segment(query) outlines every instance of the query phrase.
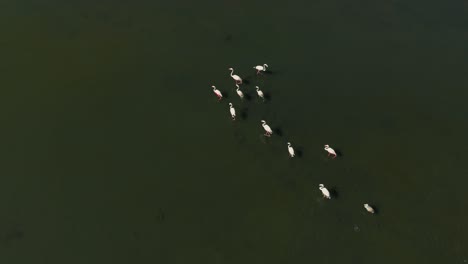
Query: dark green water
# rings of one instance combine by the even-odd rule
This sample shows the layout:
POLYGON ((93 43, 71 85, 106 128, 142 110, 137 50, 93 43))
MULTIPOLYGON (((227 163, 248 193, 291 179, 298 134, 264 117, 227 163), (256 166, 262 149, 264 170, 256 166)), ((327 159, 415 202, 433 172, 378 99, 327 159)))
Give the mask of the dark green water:
POLYGON ((0 2, 0 119, 1 123, 0 216, 0 263, 137 263, 186 264, 205 263, 467 263, 468 257, 467 133, 468 7, 465 1, 369 1, 365 0, 297 1, 109 1, 7 1, 0 2), (250 83, 242 87, 247 94, 255 95, 253 86, 258 85, 272 97, 265 105, 254 100, 240 103, 229 75, 229 66, 250 83), (262 136, 261 118, 280 131, 267 141, 262 136), (318 189, 319 182, 336 191, 334 199, 325 202, 318 189), (327 159, 323 144, 337 148, 344 154, 337 160, 327 159), (267 62, 274 73, 257 77, 252 67, 267 62), (303 152, 301 157, 292 160, 287 157, 287 140, 303 152), (229 97, 218 104, 210 87, 213 83, 229 97), (368 202, 380 210, 377 216, 367 214, 361 204, 368 202), (238 109, 239 121, 230 121, 228 101, 238 109))

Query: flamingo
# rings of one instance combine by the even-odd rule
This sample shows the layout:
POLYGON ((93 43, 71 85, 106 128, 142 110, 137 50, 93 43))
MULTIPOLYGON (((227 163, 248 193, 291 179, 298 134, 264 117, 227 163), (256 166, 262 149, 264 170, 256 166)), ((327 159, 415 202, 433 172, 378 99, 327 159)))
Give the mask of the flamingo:
POLYGON ((374 214, 375 212, 375 211, 370 205, 366 203, 365 205, 364 203, 364 207, 369 213, 374 214))
POLYGON ((257 93, 259 97, 263 99, 263 101, 265 101, 264 94, 263 93, 257 85, 256 87, 257 93))
POLYGON ((337 153, 336 155, 335 149, 334 151, 333 149, 328 146, 330 145, 325 145, 324 148, 328 153, 328 156, 332 155, 333 157, 333 159, 337 157, 337 153))
POLYGON ((266 121, 262 120, 261 121, 262 125, 265 131, 266 131, 265 136, 266 136, 270 137, 273 133, 273 132, 269 125, 266 124, 266 121))
POLYGON ((293 148, 291 147, 291 143, 289 142, 287 143, 288 147, 288 151, 291 158, 295 156, 295 152, 293 148))
POLYGON ((223 96, 222 96, 221 92, 217 89, 215 88, 217 87, 213 86, 212 85, 213 91, 218 98, 218 101, 222 99, 223 96))
POLYGON ((240 90, 239 85, 236 84, 237 88, 236 91, 240 98, 243 99, 244 97, 244 95, 242 91, 240 90))
POLYGON ((236 114, 235 110, 232 104, 233 103, 229 103, 230 108, 230 112, 233 120, 235 120, 236 114))
POLYGON ((268 66, 267 64, 263 64, 263 67, 262 65, 258 65, 254 67, 253 68, 257 70, 257 75, 262 71, 266 71, 266 69, 268 66))
POLYGON ((236 84, 242 84, 242 79, 237 75, 233 75, 234 69, 232 68, 227 69, 231 71, 231 72, 230 76, 235 80, 236 84))
POLYGON ((327 188, 325 188, 323 184, 319 184, 319 188, 325 198, 330 199, 331 199, 330 193, 327 188))

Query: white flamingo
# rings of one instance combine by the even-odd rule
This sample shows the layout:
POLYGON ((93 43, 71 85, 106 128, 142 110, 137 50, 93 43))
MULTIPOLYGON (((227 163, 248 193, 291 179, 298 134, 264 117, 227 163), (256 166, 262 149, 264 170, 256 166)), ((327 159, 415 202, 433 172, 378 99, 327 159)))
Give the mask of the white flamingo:
POLYGON ((266 69, 268 66, 267 64, 263 64, 263 67, 262 65, 258 65, 254 67, 253 68, 257 70, 257 75, 262 71, 266 71, 266 69))
POLYGON ((217 89, 215 88, 217 87, 213 86, 212 85, 213 91, 218 98, 218 101, 222 99, 223 96, 222 96, 221 92, 217 89))
POLYGON ((364 207, 369 213, 374 214, 375 212, 375 211, 370 205, 366 203, 365 205, 364 203, 364 207))
POLYGON ((266 131, 265 136, 269 136, 268 137, 272 135, 273 133, 273 132, 269 125, 266 124, 266 121, 262 120, 261 119, 262 125, 263 127, 265 131, 266 131))
POLYGON ((235 110, 232 104, 233 103, 229 103, 230 108, 230 112, 233 120, 235 120, 236 114, 235 110))
POLYGON ((236 91, 238 95, 241 99, 244 99, 244 95, 242 91, 240 90, 239 85, 236 84, 237 88, 236 91))
POLYGON ((235 80, 236 84, 242 84, 242 79, 237 75, 233 75, 234 69, 232 68, 227 69, 231 71, 231 72, 230 76, 235 80))
POLYGON ((265 101, 264 94, 263 93, 258 86, 256 86, 256 90, 259 97, 263 99, 263 101, 265 101))
POLYGON ((327 188, 325 188, 323 184, 319 184, 319 188, 325 198, 330 199, 331 199, 330 193, 327 188))
POLYGON ((291 148, 291 143, 289 142, 287 143, 288 147, 288 150, 290 157, 294 157, 295 156, 295 152, 293 148, 292 146, 291 148))
POLYGON ((334 159, 335 158, 337 157, 337 155, 334 149, 330 148, 329 145, 325 145, 324 148, 328 153, 328 156, 332 155, 334 159))

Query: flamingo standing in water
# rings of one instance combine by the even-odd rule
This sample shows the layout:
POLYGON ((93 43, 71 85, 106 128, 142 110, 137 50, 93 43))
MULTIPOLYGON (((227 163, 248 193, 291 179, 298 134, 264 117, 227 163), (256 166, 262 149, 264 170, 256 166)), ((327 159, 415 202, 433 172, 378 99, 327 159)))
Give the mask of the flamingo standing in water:
POLYGON ((265 101, 264 94, 263 93, 257 85, 256 87, 257 93, 259 97, 263 99, 263 101, 265 101))
POLYGON ((233 75, 234 69, 232 68, 227 69, 231 71, 231 72, 230 76, 235 80, 236 84, 242 84, 242 79, 237 75, 233 75))
POLYGON ((292 146, 291 148, 291 143, 289 142, 287 143, 288 147, 288 151, 291 158, 295 156, 295 152, 293 148, 292 146))
POLYGON ((229 102, 230 112, 233 120, 235 120, 236 114, 235 110, 231 102, 230 104, 229 102))
POLYGON ((266 121, 262 120, 261 119, 262 125, 263 127, 266 132, 265 135, 266 136, 270 137, 273 133, 273 132, 269 125, 266 124, 266 121))
POLYGON ((364 207, 369 213, 374 214, 375 212, 375 211, 370 205, 366 203, 365 205, 364 203, 364 207))
POLYGON ((333 157, 333 159, 337 157, 337 153, 336 155, 335 149, 334 151, 333 149, 328 146, 330 145, 325 145, 324 148, 328 153, 328 156, 332 155, 333 157))
POLYGON ((221 92, 217 89, 215 88, 217 87, 213 86, 212 85, 213 91, 218 98, 218 101, 222 99, 223 96, 222 96, 221 92))
POLYGON ((244 95, 242 91, 240 90, 239 85, 236 84, 237 88, 236 91, 238 95, 241 99, 244 99, 244 95))
POLYGON ((323 195, 326 199, 331 199, 330 193, 327 188, 325 188, 323 184, 319 184, 319 188, 323 195))
POLYGON ((266 71, 266 69, 268 66, 267 64, 263 64, 263 67, 262 65, 258 65, 254 67, 253 68, 257 70, 257 75, 262 71, 266 71))

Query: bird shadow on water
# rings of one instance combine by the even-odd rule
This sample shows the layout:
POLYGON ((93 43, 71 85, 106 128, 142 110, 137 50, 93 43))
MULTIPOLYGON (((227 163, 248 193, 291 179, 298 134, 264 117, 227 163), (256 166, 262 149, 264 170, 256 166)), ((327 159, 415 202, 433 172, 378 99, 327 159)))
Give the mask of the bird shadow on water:
POLYGON ((336 199, 339 198, 339 194, 335 186, 334 186, 329 189, 329 190, 331 197, 336 199))
POLYGON ((378 215, 379 213, 379 208, 381 207, 374 204, 370 204, 369 202, 369 204, 374 210, 374 215, 378 215))
POLYGON ((273 133, 278 136, 281 137, 285 136, 284 135, 283 130, 282 131, 281 127, 277 127, 273 128, 273 133))
POLYGON ((302 158, 304 154, 303 148, 300 146, 296 146, 298 147, 295 147, 296 156, 299 158, 302 158))
POLYGON ((266 102, 271 101, 271 93, 270 92, 266 92, 264 93, 265 101, 266 102))
POLYGON ((343 154, 341 150, 340 149, 336 149, 335 147, 335 151, 337 155, 337 158, 342 158, 343 156, 343 154))
POLYGON ((246 120, 248 117, 248 108, 244 107, 245 108, 242 108, 240 112, 240 116, 242 120, 246 120))
POLYGON ((267 70, 263 73, 266 75, 277 75, 278 73, 278 71, 275 71, 267 70))

